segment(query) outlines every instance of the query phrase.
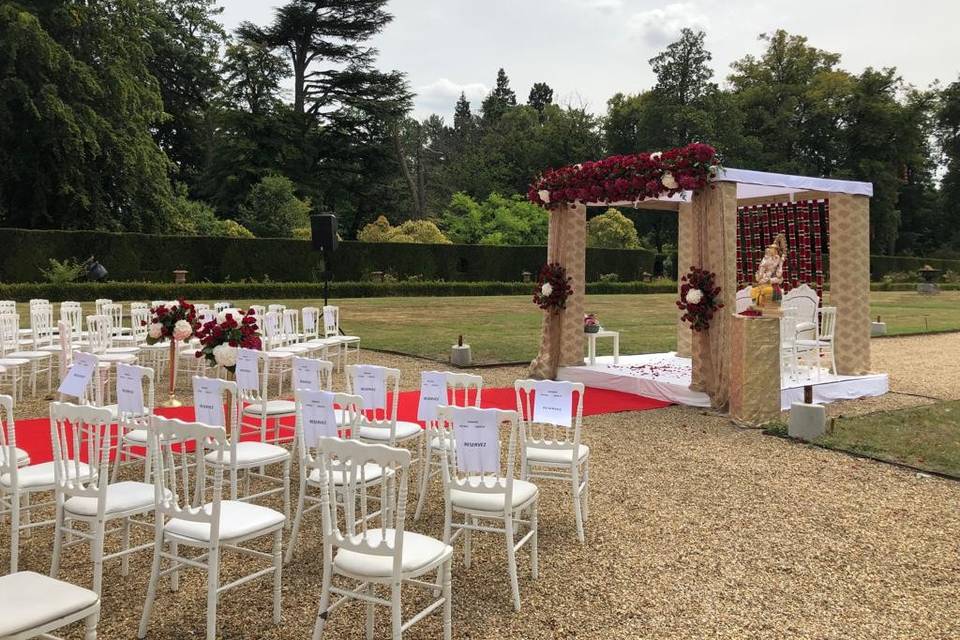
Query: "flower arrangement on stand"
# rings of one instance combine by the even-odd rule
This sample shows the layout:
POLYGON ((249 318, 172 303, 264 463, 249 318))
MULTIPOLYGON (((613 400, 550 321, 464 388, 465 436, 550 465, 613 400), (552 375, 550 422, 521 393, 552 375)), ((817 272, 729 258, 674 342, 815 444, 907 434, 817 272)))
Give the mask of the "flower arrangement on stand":
POLYGON ((555 313, 565 308, 567 298, 573 293, 570 283, 573 279, 568 276, 565 268, 557 263, 548 263, 541 268, 538 277, 536 287, 533 294, 533 301, 539 308, 555 313))
POLYGON ((151 309, 151 320, 148 326, 146 342, 150 345, 170 341, 170 348, 168 400, 160 405, 166 407, 176 407, 182 405, 175 397, 176 373, 176 346, 177 342, 188 340, 197 330, 199 326, 195 306, 180 298, 174 303, 159 305, 151 309))
POLYGON ((715 285, 716 274, 696 267, 691 267, 690 271, 681 278, 680 298, 676 303, 679 308, 684 311, 681 320, 689 322, 692 330, 699 332, 709 330, 710 323, 716 312, 724 306, 719 300, 720 288, 715 285))
POLYGON ((597 333, 600 331, 601 327, 600 323, 596 315, 591 313, 584 315, 584 333, 597 333))
POLYGON ((198 358, 204 357, 211 366, 219 366, 232 373, 236 370, 237 348, 259 350, 263 348, 254 309, 245 311, 230 309, 221 313, 216 320, 209 321, 201 327, 197 334, 202 347, 194 354, 198 358))

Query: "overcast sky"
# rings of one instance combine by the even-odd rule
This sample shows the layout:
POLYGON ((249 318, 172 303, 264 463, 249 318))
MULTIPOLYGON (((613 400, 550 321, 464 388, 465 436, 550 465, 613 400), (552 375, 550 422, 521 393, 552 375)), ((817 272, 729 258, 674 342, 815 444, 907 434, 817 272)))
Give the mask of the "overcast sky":
MULTIPOLYGON (((555 89, 555 101, 583 104, 595 112, 604 112, 607 99, 618 91, 634 93, 650 87, 653 77, 647 61, 672 41, 683 27, 705 30, 717 80, 724 81, 731 62, 748 53, 759 54, 763 48, 756 35, 782 28, 808 37, 811 45, 842 54, 841 66, 857 74, 867 66, 896 66, 906 81, 924 87, 936 79, 950 83, 960 77, 960 45, 954 31, 960 22, 960 0, 747 0, 660 2, 648 0, 391 0, 388 7, 395 19, 373 42, 380 51, 379 68, 404 71, 416 93, 415 116, 420 117, 439 112, 449 121, 453 106, 462 89, 475 108, 493 85, 498 67, 504 67, 520 101, 525 101, 532 83, 543 80, 555 89)), ((263 25, 271 20, 274 8, 284 3, 271 0, 222 0, 224 22, 230 31, 246 19, 263 25)))

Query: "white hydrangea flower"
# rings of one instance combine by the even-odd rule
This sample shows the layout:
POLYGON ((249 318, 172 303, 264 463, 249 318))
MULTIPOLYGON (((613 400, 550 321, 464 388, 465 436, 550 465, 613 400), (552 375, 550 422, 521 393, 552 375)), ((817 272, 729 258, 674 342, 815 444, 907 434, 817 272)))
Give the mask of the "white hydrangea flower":
POLYGON ((670 189, 676 189, 680 186, 671 172, 667 171, 662 175, 661 181, 665 188, 670 189))
POLYGON ((213 350, 214 360, 220 365, 226 367, 235 366, 237 361, 237 349, 226 344, 217 345, 213 350))
POLYGON ((148 334, 150 338, 155 339, 159 339, 162 334, 162 325, 158 323, 152 323, 148 329, 148 334))
POLYGON ((702 301, 703 297, 703 293, 700 289, 692 288, 687 293, 685 299, 688 304, 694 305, 698 304, 702 301))
POLYGON ((180 320, 175 323, 173 331, 173 336, 176 340, 181 341, 188 339, 193 333, 190 323, 185 320, 180 320))
POLYGON ((545 297, 549 297, 553 292, 553 287, 548 281, 541 286, 541 294, 545 297))
POLYGON ((545 203, 550 204, 550 194, 549 190, 543 190, 537 191, 541 200, 545 203))

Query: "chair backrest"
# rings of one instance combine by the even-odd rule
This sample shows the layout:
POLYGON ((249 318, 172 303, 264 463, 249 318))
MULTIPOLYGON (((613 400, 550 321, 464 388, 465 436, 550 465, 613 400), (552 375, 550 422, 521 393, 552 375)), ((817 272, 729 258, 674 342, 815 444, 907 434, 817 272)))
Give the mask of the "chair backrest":
POLYGON ((339 307, 331 305, 327 305, 322 308, 323 324, 323 336, 326 337, 339 336, 339 322, 340 320, 339 307))
POLYGON ((62 402, 52 402, 50 406, 51 436, 57 496, 60 501, 73 497, 95 498, 98 502, 98 513, 102 518, 106 502, 106 492, 110 476, 110 455, 113 443, 111 426, 112 416, 109 409, 62 402), (89 465, 90 473, 85 473, 84 463, 89 465))
POLYGON ((750 288, 749 286, 741 289, 736 292, 735 303, 735 313, 739 314, 751 307, 752 303, 750 288))
POLYGON ((199 314, 200 311, 204 310, 208 310, 210 309, 210 305, 205 303, 194 303, 194 307, 195 311, 199 314))
POLYGON ((503 494, 506 505, 512 504, 518 422, 518 412, 471 407, 458 407, 442 406, 438 408, 439 421, 442 426, 437 432, 441 440, 441 451, 453 451, 455 455, 443 456, 443 479, 447 503, 450 504, 450 491, 454 490, 482 494, 503 494), (502 450, 503 439, 500 435, 500 425, 508 422, 507 453, 505 459, 502 450))
POLYGON ((48 299, 43 299, 37 298, 39 299, 31 299, 29 302, 29 306, 31 310, 37 307, 48 307, 52 305, 48 299))
POLYGON ((19 315, 14 313, 5 313, 0 315, 0 355, 19 350, 18 342, 19 338, 19 315))
POLYGON ((259 403, 266 402, 268 398, 268 387, 267 366, 261 367, 261 361, 264 356, 262 351, 243 348, 237 348, 237 360, 235 370, 235 378, 240 399, 242 403, 259 403))
MULTIPOLYGON (((524 379, 515 381, 515 388, 520 425, 520 438, 525 452, 526 446, 541 449, 566 450, 577 451, 580 443, 582 423, 583 404, 585 389, 583 383, 562 381, 524 379)), ((575 454, 572 459, 578 459, 575 454)))
POLYGON ((60 310, 60 320, 68 322, 71 327, 73 335, 79 340, 83 333, 83 313, 81 304, 79 302, 69 301, 61 303, 60 310))
POLYGON ((801 322, 805 322, 816 323, 817 310, 820 304, 820 299, 815 290, 804 284, 791 290, 782 296, 781 307, 791 306, 797 308, 799 312, 799 318, 801 322))
POLYGON ((318 338, 320 329, 319 324, 320 311, 317 307, 311 306, 306 306, 301 309, 302 321, 302 329, 305 339, 318 338))
POLYGON ((107 317, 109 321, 111 336, 117 336, 121 335, 123 327, 123 305, 119 303, 108 303, 101 306, 101 314, 107 317))
POLYGON ((834 337, 836 321, 836 307, 821 307, 819 315, 818 333, 817 340, 832 341, 834 337))
POLYGON ((17 483, 17 472, 16 437, 14 415, 14 405, 13 398, 8 395, 0 395, 0 477, 9 476, 9 487, 16 491, 17 483))
POLYGON ((51 305, 38 305, 30 308, 31 330, 34 350, 47 346, 52 346, 55 340, 53 326, 53 309, 51 305))
POLYGON ((16 302, 12 300, 0 300, 0 314, 11 313, 17 313, 16 302))
POLYGON ((260 327, 263 332, 263 338, 264 348, 267 350, 278 347, 283 345, 283 338, 281 334, 281 322, 280 315, 276 312, 271 311, 266 313, 263 317, 263 321, 260 327))
POLYGON ((104 315, 95 315, 91 316, 87 316, 87 330, 89 345, 89 351, 96 354, 102 353, 112 345, 110 318, 104 315))
POLYGON ((320 439, 325 437, 356 438, 362 412, 362 398, 351 394, 327 391, 310 391, 298 388, 295 392, 296 415, 295 435, 301 460, 301 475, 308 474, 310 469, 319 468, 319 460, 316 452, 320 439))
POLYGON ((223 476, 223 464, 230 447, 224 427, 153 416, 150 436, 153 462, 157 529, 162 529, 166 517, 206 524, 210 527, 210 545, 218 544, 223 476), (205 455, 215 452, 216 465, 205 464, 205 455), (170 442, 177 442, 178 447, 162 446, 170 442), (206 492, 212 489, 211 500, 206 500, 206 492))
POLYGON ((233 306, 232 303, 225 301, 222 301, 214 303, 214 310, 218 313, 233 306))
POLYGON ((240 432, 241 404, 237 382, 199 376, 193 376, 193 387, 195 414, 197 422, 216 427, 226 427, 226 417, 225 410, 230 412, 231 436, 228 438, 231 452, 230 460, 236 460, 236 446, 239 439, 236 435, 240 432))
POLYGON ((72 326, 67 320, 60 320, 58 323, 58 337, 60 348, 58 362, 58 366, 59 380, 63 380, 69 367, 72 363, 73 350, 72 339, 72 326))
POLYGON ((283 333, 286 337, 288 341, 296 341, 299 337, 300 331, 299 312, 295 309, 284 309, 282 313, 283 333))
POLYGON ((442 405, 463 407, 470 406, 480 407, 483 380, 481 376, 472 374, 440 371, 423 371, 421 375, 421 382, 417 420, 424 422, 428 429, 438 427, 437 418, 437 407, 442 405))
POLYGON ((151 414, 155 405, 155 372, 152 368, 122 363, 116 363, 116 395, 118 407, 118 419, 122 420, 126 417, 135 418, 151 414))
POLYGON ((781 344, 788 344, 797 338, 798 332, 798 326, 802 321, 802 314, 801 310, 793 306, 781 306, 780 328, 781 344))
POLYGON ((296 357, 292 357, 292 386, 294 390, 301 389, 315 391, 328 391, 332 390, 333 373, 334 363, 320 359, 296 357))
POLYGON ((250 305, 249 309, 253 309, 257 318, 262 318, 266 314, 267 310, 264 305, 250 305))
POLYGON ((336 438, 321 438, 319 447, 321 502, 322 507, 325 557, 330 558, 334 547, 355 553, 391 560, 394 580, 399 582, 402 569, 402 563, 408 481, 410 468, 411 454, 405 449, 336 438), (343 500, 336 499, 333 489, 335 476, 341 477, 336 493, 343 493, 343 500), (382 505, 392 505, 396 507, 383 509, 382 505), (342 527, 338 511, 342 511, 342 527))
POLYGON ((147 302, 130 302, 129 306, 131 313, 135 310, 140 309, 144 309, 149 310, 150 306, 147 302))
POLYGON ((267 308, 269 312, 275 312, 280 314, 287 309, 286 305, 280 304, 269 304, 267 308))
POLYGON ((198 320, 201 326, 210 322, 217 320, 217 313, 209 308, 205 308, 207 309, 198 310, 197 313, 198 320))
POLYGON ((399 369, 383 367, 376 365, 346 365, 347 389, 349 393, 361 396, 366 419, 364 427, 389 429, 389 442, 394 443, 396 432, 396 417, 398 405, 400 373, 399 369))
POLYGON ((149 309, 145 307, 139 307, 135 309, 131 309, 131 333, 136 339, 137 345, 145 342, 148 334, 151 317, 151 313, 149 309))
POLYGON ((95 305, 96 315, 102 315, 103 311, 102 309, 104 305, 113 303, 112 299, 100 298, 95 300, 95 305))
POLYGON ((169 306, 169 301, 163 300, 153 300, 150 304, 151 309, 154 309, 161 306, 169 306))

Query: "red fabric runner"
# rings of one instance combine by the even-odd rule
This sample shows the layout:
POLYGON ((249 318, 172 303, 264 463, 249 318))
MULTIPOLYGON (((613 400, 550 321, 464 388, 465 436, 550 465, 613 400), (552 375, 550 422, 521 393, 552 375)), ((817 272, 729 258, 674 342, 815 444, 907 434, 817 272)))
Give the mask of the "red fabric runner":
MULTIPOLYGON (((610 390, 588 387, 584 395, 583 415, 587 416, 628 411, 640 411, 665 407, 670 403, 641 396, 610 390)), ((50 423, 48 418, 35 418, 16 421, 16 445, 29 453, 33 464, 49 461, 52 457, 52 449, 50 436, 50 423)), ((516 410, 515 392, 512 387, 505 388, 486 388, 482 390, 481 407, 516 410)), ((401 391, 398 406, 398 420, 416 422, 419 397, 419 391, 401 391)), ((194 417, 193 407, 185 406, 176 408, 157 408, 156 413, 163 416, 191 421, 194 417)), ((284 422, 292 420, 288 418, 284 422)))

